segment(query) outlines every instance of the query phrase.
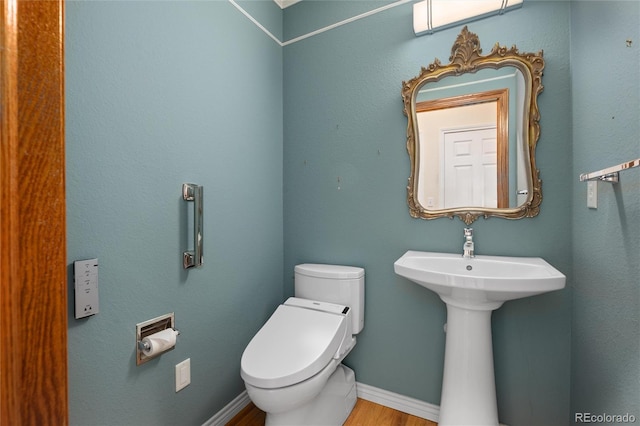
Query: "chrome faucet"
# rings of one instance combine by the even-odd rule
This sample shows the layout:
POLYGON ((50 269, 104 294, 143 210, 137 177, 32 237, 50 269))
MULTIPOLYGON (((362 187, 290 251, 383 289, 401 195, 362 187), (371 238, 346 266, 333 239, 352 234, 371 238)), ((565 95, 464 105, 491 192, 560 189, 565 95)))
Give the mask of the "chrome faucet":
POLYGON ((463 258, 473 258, 474 256, 473 228, 464 228, 464 233, 465 241, 463 247, 463 258))

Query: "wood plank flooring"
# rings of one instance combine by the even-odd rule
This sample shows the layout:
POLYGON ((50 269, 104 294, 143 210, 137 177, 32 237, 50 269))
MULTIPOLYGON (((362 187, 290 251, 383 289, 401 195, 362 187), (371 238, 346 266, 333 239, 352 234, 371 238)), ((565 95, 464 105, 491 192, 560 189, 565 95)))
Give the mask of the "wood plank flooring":
MULTIPOLYGON (((437 423, 408 414, 365 400, 358 398, 355 407, 343 426, 437 426, 437 423)), ((265 418, 265 413, 260 410, 252 402, 237 414, 226 426, 264 426, 265 418)))

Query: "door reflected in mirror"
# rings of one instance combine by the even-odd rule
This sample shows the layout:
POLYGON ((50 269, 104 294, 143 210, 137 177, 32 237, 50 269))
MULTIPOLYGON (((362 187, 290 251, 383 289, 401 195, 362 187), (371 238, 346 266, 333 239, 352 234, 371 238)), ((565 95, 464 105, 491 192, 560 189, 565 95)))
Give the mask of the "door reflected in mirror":
MULTIPOLYGON (((508 107, 509 88, 418 102, 416 106, 420 162, 417 193, 420 204, 430 209, 437 209, 475 206, 495 208, 509 207, 509 137, 508 130, 509 120, 508 107)), ((516 152, 515 146, 511 151, 516 152)))
POLYGON ((489 55, 482 57, 478 38, 465 27, 453 45, 450 65, 442 65, 437 59, 413 79, 403 83, 403 98, 408 119, 407 146, 411 161, 411 174, 408 187, 408 200, 411 216, 427 219, 459 216, 467 225, 481 216, 496 216, 510 218, 530 217, 538 214, 541 200, 541 185, 535 165, 535 147, 539 134, 537 96, 542 89, 541 78, 544 65, 542 54, 520 54, 515 46, 508 50, 496 44, 489 55))

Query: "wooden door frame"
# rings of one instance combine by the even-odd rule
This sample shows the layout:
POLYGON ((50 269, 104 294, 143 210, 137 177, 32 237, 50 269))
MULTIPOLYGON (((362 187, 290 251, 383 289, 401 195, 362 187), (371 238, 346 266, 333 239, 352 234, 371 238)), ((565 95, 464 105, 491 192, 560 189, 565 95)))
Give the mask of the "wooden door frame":
POLYGON ((0 17, 0 291, 0 425, 68 425, 66 231, 64 145, 64 0, 31 1, 25 0, 2 0, 0 17))

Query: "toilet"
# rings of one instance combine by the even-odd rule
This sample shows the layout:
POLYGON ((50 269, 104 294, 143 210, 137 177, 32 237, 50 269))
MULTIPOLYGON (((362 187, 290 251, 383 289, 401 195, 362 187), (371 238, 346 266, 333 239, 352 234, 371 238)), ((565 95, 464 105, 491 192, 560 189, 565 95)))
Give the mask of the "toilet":
POLYGON ((343 425, 356 403, 355 373, 341 363, 357 343, 355 335, 362 330, 364 323, 364 269, 350 266, 315 264, 302 264, 295 266, 295 295, 281 304, 248 344, 241 358, 241 373, 248 395, 255 405, 266 413, 266 426, 287 425, 343 425))

